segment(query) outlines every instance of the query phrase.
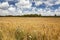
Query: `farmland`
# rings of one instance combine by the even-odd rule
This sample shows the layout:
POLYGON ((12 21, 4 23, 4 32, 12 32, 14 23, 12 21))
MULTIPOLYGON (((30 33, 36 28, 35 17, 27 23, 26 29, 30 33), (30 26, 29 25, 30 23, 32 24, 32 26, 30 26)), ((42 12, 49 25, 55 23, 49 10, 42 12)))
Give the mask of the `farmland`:
POLYGON ((0 40, 60 40, 60 18, 58 17, 0 17, 0 40))

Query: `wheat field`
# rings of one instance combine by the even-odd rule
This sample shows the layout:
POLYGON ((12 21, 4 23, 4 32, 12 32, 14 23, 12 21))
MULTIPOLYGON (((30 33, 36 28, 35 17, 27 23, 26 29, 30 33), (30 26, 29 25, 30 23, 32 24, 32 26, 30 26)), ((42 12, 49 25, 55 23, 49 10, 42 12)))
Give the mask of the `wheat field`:
POLYGON ((60 18, 56 17, 57 18, 53 17, 0 17, 0 40, 60 40, 60 18))

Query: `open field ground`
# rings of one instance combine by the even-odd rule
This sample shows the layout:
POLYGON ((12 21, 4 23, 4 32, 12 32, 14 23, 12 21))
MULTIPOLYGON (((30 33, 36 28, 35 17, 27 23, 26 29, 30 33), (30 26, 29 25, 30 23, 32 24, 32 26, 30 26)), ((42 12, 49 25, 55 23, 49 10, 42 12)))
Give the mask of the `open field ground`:
POLYGON ((54 18, 56 17, 0 17, 0 40, 60 40, 60 18, 58 17, 54 18))

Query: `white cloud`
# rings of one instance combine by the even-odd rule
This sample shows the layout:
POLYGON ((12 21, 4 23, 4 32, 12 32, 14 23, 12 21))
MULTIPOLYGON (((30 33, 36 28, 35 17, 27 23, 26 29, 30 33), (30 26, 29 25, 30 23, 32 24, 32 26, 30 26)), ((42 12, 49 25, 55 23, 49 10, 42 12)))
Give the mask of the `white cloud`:
POLYGON ((4 0, 7 1, 20 1, 18 0, 4 0))
POLYGON ((7 1, 15 1, 13 0, 4 0, 7 1))
POLYGON ((36 4, 35 5, 37 6, 43 3, 44 2, 39 1, 35 1, 36 4))
POLYGON ((16 2, 16 6, 19 8, 30 8, 31 6, 31 2, 30 4, 29 0, 20 0, 17 4, 16 2))
POLYGON ((60 4, 60 0, 56 0, 58 1, 54 4, 60 4))
POLYGON ((50 8, 47 12, 46 9, 40 9, 39 8, 38 13, 42 15, 40 16, 55 16, 55 13, 50 10, 50 8))
POLYGON ((15 12, 16 10, 16 8, 12 6, 11 6, 7 9, 10 11, 15 12))
POLYGON ((59 8, 55 10, 55 12, 56 16, 60 16, 60 6, 59 8))
MULTIPOLYGON (((8 15, 18 15, 16 7, 10 6, 8 9, 8 11, 11 13, 8 15)), ((18 11, 19 11, 19 10, 18 9, 18 11)))
POLYGON ((0 8, 3 9, 3 8, 7 9, 9 6, 8 2, 2 2, 4 3, 0 3, 0 8))
POLYGON ((55 12, 56 16, 60 16, 60 12, 55 12))
POLYGON ((4 10, 0 9, 0 15, 2 16, 9 15, 9 11, 8 10, 4 10))
POLYGON ((48 0, 44 2, 47 6, 50 6, 55 5, 52 1, 51 3, 52 0, 48 0))
MULTIPOLYGON (((49 8, 48 10, 47 6, 45 9, 38 9, 35 7, 31 7, 32 4, 31 3, 29 0, 19 0, 19 2, 15 4, 17 7, 17 8, 14 6, 12 6, 8 4, 8 1, 15 1, 13 0, 6 0, 6 2, 0 3, 0 15, 18 15, 31 14, 41 14, 43 16, 54 16, 56 14, 58 16, 60 16, 60 8, 56 9, 55 12, 52 12, 52 9, 49 8), (22 11, 26 9, 27 9, 28 11, 22 11), (30 10, 31 8, 31 11, 29 11, 30 10), (5 9, 5 10, 4 11, 4 9, 5 9), (36 12, 36 10, 37 10, 37 11, 36 12)), ((55 4, 53 2, 55 1, 51 0, 48 0, 44 2, 45 1, 35 0, 36 5, 35 3, 36 7, 37 6, 43 3, 44 3, 48 6, 51 6, 57 4, 60 4, 60 0, 56 1, 55 4)))

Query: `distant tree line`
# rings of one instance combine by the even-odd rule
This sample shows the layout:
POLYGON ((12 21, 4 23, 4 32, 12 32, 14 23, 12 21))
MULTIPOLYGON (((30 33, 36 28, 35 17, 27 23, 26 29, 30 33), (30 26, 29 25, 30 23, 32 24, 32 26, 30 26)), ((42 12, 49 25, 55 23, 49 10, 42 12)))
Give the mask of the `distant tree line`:
POLYGON ((34 14, 28 14, 24 15, 17 15, 13 16, 15 15, 11 15, 1 16, 0 14, 0 17, 12 17, 12 16, 16 17, 14 16, 19 17, 40 17, 42 15, 34 14))
POLYGON ((34 14, 30 14, 26 15, 22 15, 22 17, 40 17, 42 15, 34 14))
MULTIPOLYGON (((12 15, 6 15, 4 16, 0 15, 0 17, 44 17, 46 16, 42 16, 39 14, 28 14, 24 15, 14 15, 16 16, 12 15)), ((52 17, 58 17, 56 15, 52 17)), ((46 17, 50 17, 52 16, 48 16, 46 17)))

